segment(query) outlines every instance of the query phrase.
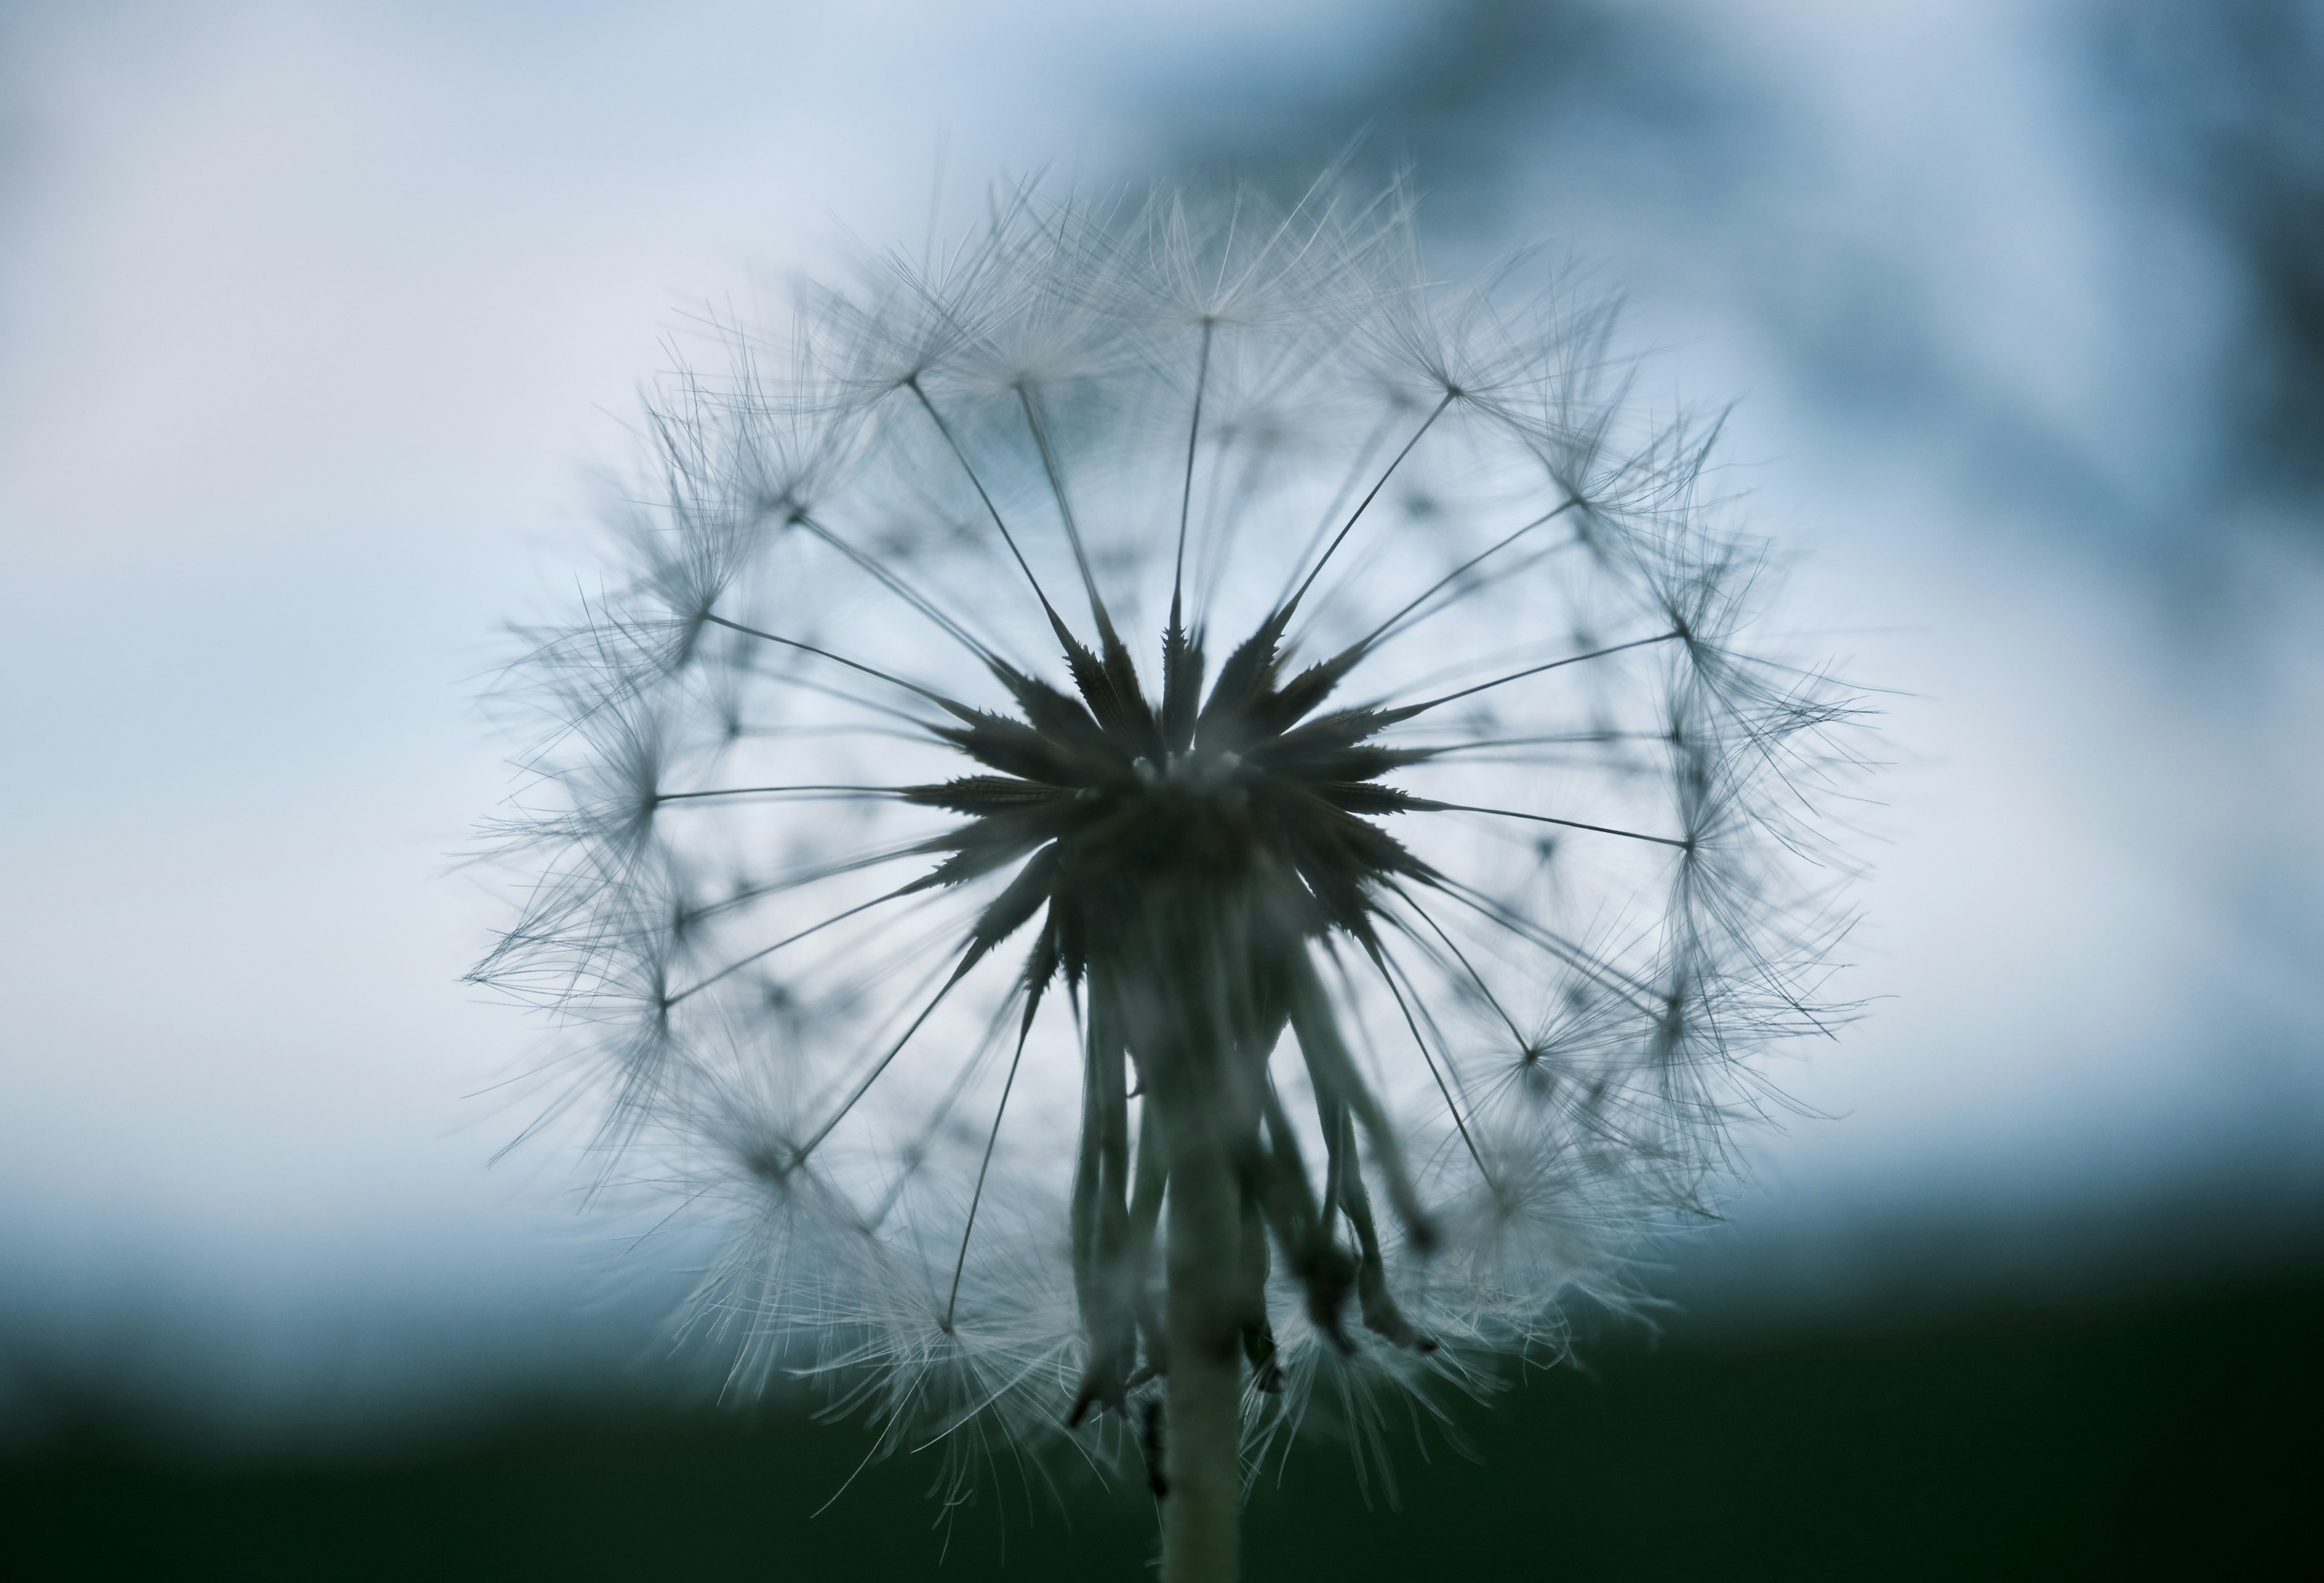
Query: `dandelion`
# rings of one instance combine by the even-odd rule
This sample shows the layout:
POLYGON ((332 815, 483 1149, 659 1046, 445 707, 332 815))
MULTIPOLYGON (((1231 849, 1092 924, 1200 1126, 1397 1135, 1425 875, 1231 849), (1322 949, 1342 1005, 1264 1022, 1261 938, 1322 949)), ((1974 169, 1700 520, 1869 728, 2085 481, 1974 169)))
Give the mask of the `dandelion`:
POLYGON ((1628 1300, 1623 1253, 1648 1231, 1707 1210, 1734 1127, 1773 1098, 1753 1061, 1772 1041, 1832 1025, 1814 994, 1836 936, 1816 805, 1851 705, 1827 679, 1745 646, 1765 568, 1702 495, 1713 427, 1644 421, 1633 408, 1605 310, 1525 288, 1522 263, 1459 294, 1425 278, 1403 189, 1351 202, 1330 178, 1292 206, 1166 188, 1136 205, 1010 196, 973 238, 929 263, 879 262, 850 289, 806 294, 787 335, 720 326, 731 367, 673 378, 652 407, 652 466, 620 524, 624 566, 568 622, 533 632, 515 693, 546 709, 536 801, 503 830, 533 882, 522 915, 477 976, 553 1005, 586 1032, 566 1099, 595 1115, 606 1178, 655 1183, 721 1234, 685 1322, 728 1357, 738 1392, 788 1372, 823 1377, 890 1450, 937 1450, 954 1498, 978 1460, 1058 1442, 1142 1469, 1160 1502, 1167 1578, 1231 1578, 1243 1477, 1281 1435, 1331 1422, 1363 1448, 1389 1392, 1486 1388, 1494 1358, 1557 1350, 1564 1304, 1628 1300))

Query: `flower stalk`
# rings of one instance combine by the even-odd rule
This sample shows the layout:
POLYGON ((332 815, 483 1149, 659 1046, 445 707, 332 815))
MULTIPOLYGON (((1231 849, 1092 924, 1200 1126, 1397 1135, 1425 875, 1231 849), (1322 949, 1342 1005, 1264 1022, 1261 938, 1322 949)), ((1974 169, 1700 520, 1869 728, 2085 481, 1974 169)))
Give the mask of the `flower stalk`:
POLYGON ((1242 1313, 1231 1276, 1241 1261, 1244 1227, 1234 1173, 1223 1151, 1210 1142, 1174 1152, 1168 1208, 1168 1326, 1172 1341, 1167 1381, 1167 1485, 1163 1501, 1163 1577, 1166 1583, 1233 1583, 1239 1569, 1239 1526, 1241 1485, 1242 1313))

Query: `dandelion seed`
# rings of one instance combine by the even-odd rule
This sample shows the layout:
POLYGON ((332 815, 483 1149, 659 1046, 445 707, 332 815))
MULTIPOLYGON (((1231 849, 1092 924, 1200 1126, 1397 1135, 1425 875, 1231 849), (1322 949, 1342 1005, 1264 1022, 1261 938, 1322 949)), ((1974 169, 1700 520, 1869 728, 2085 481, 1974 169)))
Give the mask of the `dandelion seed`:
POLYGON ((1640 428, 1609 374, 1607 316, 1518 294, 1514 270, 1462 296, 1425 282, 1401 189, 1351 204, 1328 178, 1295 206, 1167 189, 1136 208, 1013 195, 966 246, 807 299, 788 343, 736 328, 730 376, 684 375, 653 412, 654 486, 626 516, 627 580, 532 644, 514 682, 546 704, 545 808, 504 831, 536 880, 525 912, 477 976, 551 1002, 599 1034, 574 1091, 604 1102, 608 1157, 642 1157, 725 1237, 691 1311, 749 1392, 785 1367, 825 1378, 890 1450, 938 1447, 955 1502, 979 1457, 1058 1441, 1139 1469, 1163 1505, 1167 1578, 1229 1578, 1245 1459, 1325 1417, 1376 1451, 1383 1392, 1485 1389, 1493 1357, 1557 1351, 1572 1299, 1624 1300, 1623 1250, 1707 1202, 1735 1125, 1770 1099, 1752 1058, 1772 1040, 1834 1025, 1815 993, 1839 929, 1817 881, 1829 857, 1813 806, 1851 706, 1823 676, 1757 658, 1746 644, 1760 562, 1696 497, 1712 430, 1640 428))

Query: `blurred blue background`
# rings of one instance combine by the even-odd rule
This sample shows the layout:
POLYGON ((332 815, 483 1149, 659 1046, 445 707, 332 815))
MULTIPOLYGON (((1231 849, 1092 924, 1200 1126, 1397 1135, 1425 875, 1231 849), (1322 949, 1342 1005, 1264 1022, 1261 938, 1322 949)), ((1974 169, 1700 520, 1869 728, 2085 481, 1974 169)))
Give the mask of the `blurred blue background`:
POLYGON ((16 4, 0 9, 0 634, 6 1019, 0 1065, 0 1446, 30 1455, 95 1413, 209 1450, 423 1441, 527 1400, 666 1385, 654 1323, 686 1261, 587 1216, 553 1144, 487 1163, 526 1121, 538 1029, 457 982, 505 908, 489 876, 453 870, 472 824, 511 789, 504 747, 473 705, 507 619, 545 608, 586 567, 592 466, 622 461, 636 395, 692 308, 761 304, 861 238, 911 244, 977 212, 988 178, 1046 167, 1063 184, 1210 168, 1294 186, 1352 143, 1361 171, 1415 166, 1426 231, 1448 275, 1531 242, 1627 297, 1651 401, 1736 406, 1726 458, 1747 519, 1795 552, 1794 624, 1882 697, 1890 770, 1858 815, 1873 866, 1845 990, 1877 999, 1870 1020, 1781 1069, 1807 1114, 1765 1136, 1728 1225, 1658 1255, 1685 1327, 1743 1333, 2314 1270, 2324 1233, 2324 6, 2293 1, 1904 0, 1878 6, 1613 0, 784 5, 219 4, 16 4))

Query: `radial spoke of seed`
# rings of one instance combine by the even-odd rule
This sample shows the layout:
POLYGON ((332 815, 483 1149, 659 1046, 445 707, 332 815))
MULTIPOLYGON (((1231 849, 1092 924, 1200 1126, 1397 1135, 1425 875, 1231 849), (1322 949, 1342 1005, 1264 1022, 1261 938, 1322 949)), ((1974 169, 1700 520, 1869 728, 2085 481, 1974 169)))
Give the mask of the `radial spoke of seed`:
POLYGON ((909 857, 927 855, 926 842, 916 841, 843 860, 812 866, 761 885, 746 887, 723 900, 703 906, 695 916, 706 917, 727 912, 758 900, 909 857))
POLYGON ((847 909, 736 961, 678 992, 665 997, 662 1003, 665 1008, 679 1003, 787 946, 881 905, 915 893, 916 884, 900 888, 847 909))
MULTIPOLYGON (((899 928, 878 932, 867 931, 864 939, 835 954, 844 955, 847 971, 841 977, 841 963, 826 963, 824 994, 808 1008, 856 1008, 872 1004, 899 1014, 941 980, 949 966, 957 971, 957 962, 949 955, 962 939, 962 919, 956 916, 940 918, 930 926, 907 935, 899 928), (908 971, 933 956, 935 964, 905 991, 898 992, 896 975, 908 971), (877 1002, 868 999, 877 991, 881 995, 877 1002)), ((914 917, 943 910, 933 904, 913 914, 914 917)))
POLYGON ((813 518, 801 511, 792 521, 839 553, 988 664, 996 658, 994 650, 967 630, 964 626, 891 569, 869 557, 813 518))
POLYGON ((712 613, 704 619, 742 634, 823 658, 912 693, 964 719, 973 719, 973 710, 936 692, 860 662, 849 659, 825 649, 742 624, 712 613))
POLYGON ((790 1167, 797 1169, 833 1132, 892 1063, 900 1052, 964 976, 964 968, 954 971, 901 1035, 876 1062, 816 1131, 794 1152, 790 1167))
POLYGON ((809 799, 862 797, 884 797, 902 796, 903 787, 839 784, 795 784, 717 788, 679 793, 657 793, 654 799, 658 804, 715 798, 757 796, 787 796, 809 799))
POLYGON ((1415 704, 1396 706, 1393 712, 1397 722, 1475 694, 1565 667, 1679 639, 1683 634, 1676 629, 1659 634, 1600 649, 1527 667, 1415 704))
POLYGON ((1035 990, 1028 1006, 988 1137, 968 1211, 944 1317, 939 1328, 948 1335, 952 1332, 965 1261, 999 1134, 1038 1004, 1038 990, 1035 990))
POLYGON ((973 1079, 982 1071, 987 1057, 997 1045, 1011 1013, 1016 1010, 1020 996, 1014 991, 999 1005, 966 1062, 941 1096, 912 1144, 905 1150, 903 1168, 897 1172, 878 1209, 863 1219, 867 1229, 875 1230, 885 1222, 924 1164, 929 1149, 973 1079))
POLYGON ((1233 552, 1266 483, 1274 481, 1268 454, 1262 446, 1251 446, 1240 466, 1230 471, 1226 461, 1235 453, 1236 440, 1231 433, 1216 441, 1211 487, 1205 511, 1206 529, 1198 558, 1198 580, 1202 585, 1197 599, 1194 626, 1203 627, 1219 602, 1219 592, 1233 562, 1233 552))
MULTIPOLYGON (((1381 978, 1397 1004, 1461 1137, 1479 1171, 1489 1186, 1493 1177, 1481 1157, 1459 1106, 1401 989, 1384 950, 1373 958, 1381 978)), ((1450 1065, 1450 1054, 1447 1051, 1444 1064, 1450 1065)))
POLYGON ((1583 731, 1491 739, 1477 739, 1428 749, 1434 758, 1440 759, 1452 754, 1531 746, 1577 746, 1598 745, 1624 741, 1667 741, 1667 732, 1646 731, 1583 731))
POLYGON ((1616 836, 1690 851, 1693 850, 1694 842, 1684 839, 1665 837, 1618 828, 1508 809, 1410 797, 1404 805, 1407 810, 1463 812, 1517 819, 1616 836))
POLYGON ((1379 476, 1302 582, 1291 603, 1295 605, 1300 602, 1398 467, 1461 392, 1450 389, 1379 476))
POLYGON ((1065 489, 1060 465, 1028 385, 1020 382, 1017 388, 1022 410, 1044 466, 1044 470, 1092 610, 1093 619, 1102 637, 1112 633, 1111 618, 1096 584, 1092 567, 1065 489))
MULTIPOLYGON (((1386 887, 1421 919, 1459 962, 1464 972, 1508 1028, 1513 1038, 1521 1048, 1526 1043, 1525 1036, 1481 974, 1442 925, 1416 902, 1401 884, 1391 879, 1386 887)), ((1395 921, 1409 935, 1411 931, 1399 920, 1395 921)))
POLYGON ((820 737, 874 737, 926 745, 928 739, 923 734, 857 724, 753 726, 738 721, 728 728, 730 735, 737 738, 757 740, 816 738, 820 737))
POLYGON ((1045 611, 1051 611, 1051 605, 995 504, 951 428, 932 403, 917 374, 905 382, 938 431, 974 489, 1009 550, 1045 611))
POLYGON ((1451 760, 1448 750, 1430 750, 1428 758, 1416 760, 1409 768, 1492 767, 1534 768, 1566 768, 1580 771, 1592 771, 1617 778, 1637 779, 1657 773, 1653 767, 1628 760, 1578 750, 1530 752, 1499 752, 1451 760))
POLYGON ((1542 926, 1520 917, 1489 896, 1448 877, 1439 876, 1436 887, 1503 927, 1620 996, 1637 1010, 1652 1015, 1652 986, 1542 926))
MULTIPOLYGON (((1441 614, 1461 608, 1468 589, 1455 589, 1431 607, 1409 617, 1402 616, 1391 620, 1392 630, 1384 629, 1365 640, 1374 649, 1417 629, 1441 614)), ((1550 557, 1578 548, 1584 542, 1578 535, 1536 551, 1518 561, 1515 566, 1500 568, 1496 575, 1501 580, 1515 580, 1550 557)))
POLYGON ((1393 426, 1395 414, 1393 408, 1376 423, 1360 445, 1343 477, 1292 565, 1270 608, 1279 608, 1287 602, 1304 567, 1337 520, 1339 511, 1364 478, 1370 463, 1393 426))
POLYGON ((924 744, 930 742, 929 732, 933 729, 927 722, 908 711, 865 697, 822 681, 791 672, 773 671, 760 673, 769 681, 802 691, 829 697, 904 722, 917 728, 917 733, 908 733, 869 726, 845 725, 825 728, 835 732, 857 732, 868 735, 881 735, 924 744))
POLYGON ((1362 649, 1372 647, 1415 610, 1485 560, 1539 528, 1554 520, 1581 503, 1579 497, 1569 497, 1564 502, 1520 527, 1451 571, 1379 624, 1354 646, 1362 649))
POLYGON ((1216 319, 1205 314, 1202 326, 1202 336, 1183 479, 1181 509, 1174 562, 1174 579, 1170 622, 1175 627, 1179 621, 1182 605, 1185 552, 1202 414, 1216 319))
POLYGON ((1313 1081, 1328 1091, 1360 1120, 1371 1143, 1374 1157, 1386 1180, 1392 1204, 1409 1228, 1425 1237, 1429 1224, 1409 1174, 1400 1140, 1353 1063, 1339 1034, 1328 997, 1304 951, 1293 956, 1290 1020, 1313 1081))

